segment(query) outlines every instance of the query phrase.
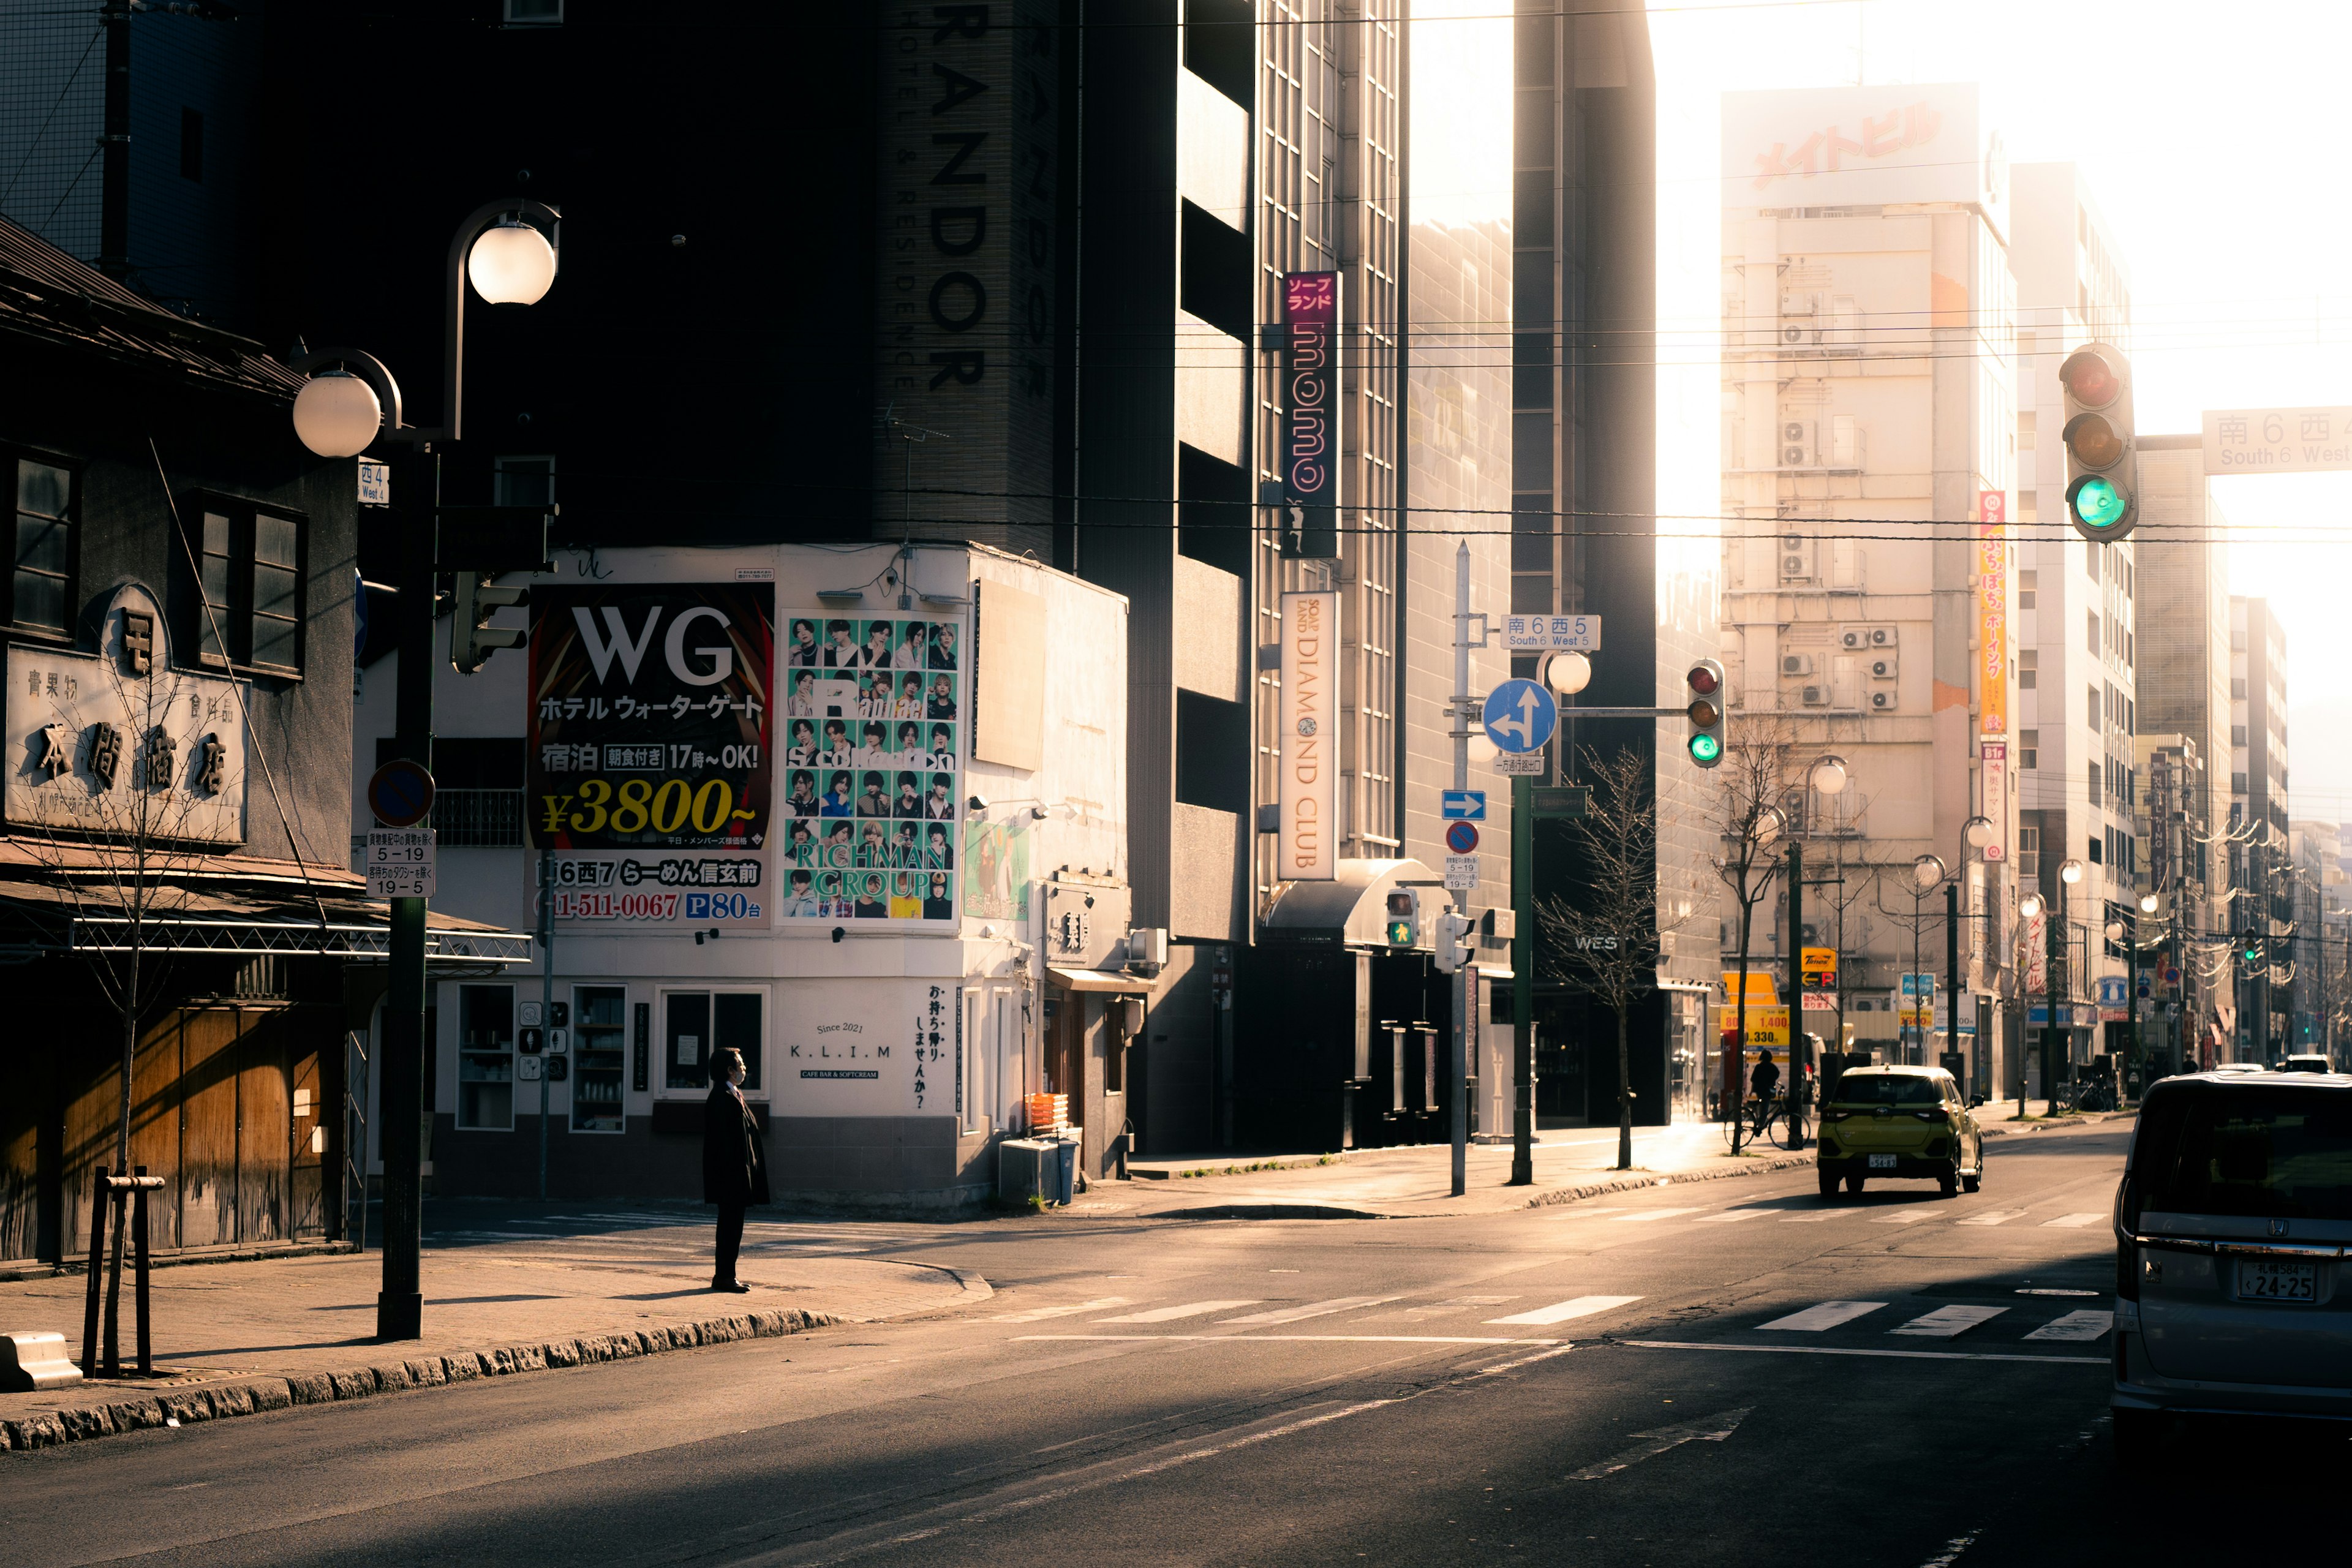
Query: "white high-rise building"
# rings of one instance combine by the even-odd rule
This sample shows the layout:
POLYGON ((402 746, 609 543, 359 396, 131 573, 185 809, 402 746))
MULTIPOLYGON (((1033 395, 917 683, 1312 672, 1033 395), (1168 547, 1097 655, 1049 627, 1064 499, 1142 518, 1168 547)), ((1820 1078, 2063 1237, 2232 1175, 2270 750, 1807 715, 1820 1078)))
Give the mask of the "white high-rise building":
MULTIPOLYGON (((2017 1011, 2010 966, 2016 824, 2005 770, 2014 765, 2011 511, 2016 428, 2011 358, 2015 332, 2005 158, 1972 84, 1733 93, 1724 99, 1724 407, 1725 643, 1734 736, 1785 734, 1799 765, 1817 751, 1843 755, 1853 782, 1843 795, 1805 800, 1810 860, 1848 879, 1842 889, 1808 889, 1805 939, 1830 946, 1843 895, 1846 1018, 1857 1045, 1919 1059, 1931 1044, 1898 1037, 1899 976, 1916 966, 1946 976, 1942 889, 1932 890, 1914 932, 1912 862, 1924 853, 1939 857, 1963 887, 1961 1040, 1975 1083, 2008 1087, 2003 1056, 1974 1049, 1966 1031, 1995 1042, 2017 1011), (1990 843, 1969 847, 1964 826, 1979 812, 1993 820, 1990 843)), ((1790 934, 1775 931, 1758 949, 1787 954, 1790 934)))

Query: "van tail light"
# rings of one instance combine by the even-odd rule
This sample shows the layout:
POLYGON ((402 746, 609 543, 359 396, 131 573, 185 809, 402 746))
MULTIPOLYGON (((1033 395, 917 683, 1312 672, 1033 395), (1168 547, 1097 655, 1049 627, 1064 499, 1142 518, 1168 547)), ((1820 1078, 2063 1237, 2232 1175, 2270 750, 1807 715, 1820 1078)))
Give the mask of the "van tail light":
POLYGON ((2136 1302, 2140 1300, 2139 1261, 2137 1248, 2127 1237, 2118 1236, 2116 1248, 2116 1292, 2117 1300, 2136 1302))

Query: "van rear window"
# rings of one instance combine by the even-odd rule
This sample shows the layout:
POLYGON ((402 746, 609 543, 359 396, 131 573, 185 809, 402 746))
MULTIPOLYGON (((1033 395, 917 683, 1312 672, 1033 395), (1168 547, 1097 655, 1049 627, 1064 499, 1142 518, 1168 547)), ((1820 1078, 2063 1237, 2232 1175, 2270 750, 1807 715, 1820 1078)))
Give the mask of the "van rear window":
POLYGON ((2142 1184, 2141 1209, 2200 1215, 2352 1220, 2352 1094, 2200 1087, 2153 1095, 2143 1113, 2135 1172, 2142 1184))
POLYGON ((1834 1103, 1843 1106, 1886 1106, 1907 1109, 1935 1107, 1944 1102, 1939 1082, 1925 1077, 1903 1075, 1850 1074, 1841 1078, 1835 1091, 1834 1103))

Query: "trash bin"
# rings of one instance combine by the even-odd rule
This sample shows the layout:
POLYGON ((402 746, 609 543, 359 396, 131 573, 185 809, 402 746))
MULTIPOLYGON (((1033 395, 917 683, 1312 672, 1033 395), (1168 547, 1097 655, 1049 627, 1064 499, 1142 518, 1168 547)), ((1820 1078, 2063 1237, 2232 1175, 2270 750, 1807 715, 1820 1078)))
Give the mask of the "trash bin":
POLYGON ((1077 1129, 1067 1129, 1067 1134, 1057 1144, 1055 1152, 1058 1157, 1054 1165, 1055 1189, 1047 1200, 1063 1205, 1068 1205, 1073 1200, 1076 1185, 1078 1158, 1081 1143, 1077 1129))

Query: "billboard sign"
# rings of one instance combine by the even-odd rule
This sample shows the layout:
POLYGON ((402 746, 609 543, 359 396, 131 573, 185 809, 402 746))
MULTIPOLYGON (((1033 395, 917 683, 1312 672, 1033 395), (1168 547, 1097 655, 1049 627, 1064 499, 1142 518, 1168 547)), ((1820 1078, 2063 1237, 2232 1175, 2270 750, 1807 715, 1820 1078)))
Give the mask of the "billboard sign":
POLYGON ((1727 92, 1721 101, 1725 207, 1756 209, 1946 203, 1980 207, 1998 232, 2007 233, 2008 165, 2000 136, 1983 126, 1978 89, 1972 83, 1727 92))
POLYGON ((1278 799, 1279 820, 1276 877, 1285 880, 1324 880, 1337 877, 1339 755, 1337 714, 1339 597, 1335 591, 1283 594, 1278 733, 1281 757, 1278 799))
POLYGON ((1337 272, 1296 272, 1284 274, 1282 310, 1286 331, 1282 356, 1282 488, 1281 549, 1286 556, 1334 559, 1339 552, 1339 514, 1340 504, 1341 393, 1339 374, 1340 274, 1337 272))

